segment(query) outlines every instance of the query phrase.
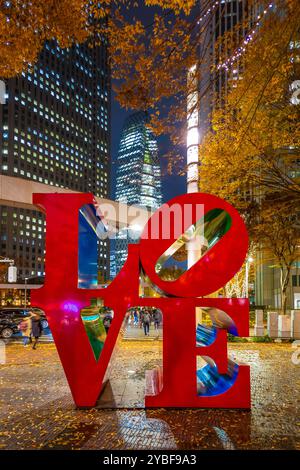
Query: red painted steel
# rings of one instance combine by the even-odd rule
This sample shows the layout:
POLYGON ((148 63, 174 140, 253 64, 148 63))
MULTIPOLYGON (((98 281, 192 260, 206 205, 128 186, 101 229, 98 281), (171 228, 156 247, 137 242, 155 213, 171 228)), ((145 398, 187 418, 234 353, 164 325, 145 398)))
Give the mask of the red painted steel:
POLYGON ((167 293, 177 296, 190 298, 209 295, 221 288, 233 277, 243 264, 248 248, 248 237, 245 225, 241 217, 234 207, 225 201, 213 195, 201 193, 192 193, 176 197, 171 200, 154 213, 145 228, 140 241, 140 254, 143 267, 154 284, 167 293), (232 221, 231 228, 196 264, 185 272, 178 280, 171 282, 163 281, 155 271, 155 266, 158 259, 177 238, 176 233, 182 234, 191 224, 197 222, 197 208, 201 208, 202 204, 204 208, 204 214, 216 208, 225 210, 230 216, 232 221), (157 227, 159 227, 159 237, 154 238, 157 233, 157 227), (185 216, 188 212, 192 212, 191 217, 185 216), (169 236, 165 236, 170 225, 169 236), (169 217, 170 212, 175 217, 169 217), (153 238, 148 238, 150 233, 153 238), (192 210, 188 211, 190 206, 192 210))
POLYGON ((224 208, 232 218, 232 228, 209 253, 207 259, 202 259, 188 271, 184 278, 166 286, 153 273, 158 256, 170 245, 170 240, 146 240, 144 236, 139 245, 129 245, 128 258, 122 270, 106 289, 78 289, 78 211, 84 205, 93 203, 93 194, 53 194, 34 194, 33 203, 44 208, 46 215, 46 237, 45 282, 42 288, 32 291, 32 303, 41 307, 46 313, 56 346, 76 405, 80 407, 91 407, 95 405, 100 394, 106 370, 126 312, 132 306, 154 305, 163 311, 163 388, 157 396, 146 396, 145 405, 151 407, 205 407, 250 408, 250 374, 248 366, 240 366, 237 380, 227 392, 214 397, 197 396, 196 387, 196 355, 211 356, 222 374, 227 370, 227 353, 226 330, 219 330, 216 341, 210 346, 196 348, 195 331, 195 306, 210 306, 222 309, 234 320, 239 335, 247 337, 249 308, 248 299, 195 298, 208 294, 228 281, 241 265, 246 254, 248 241, 245 227, 239 215, 228 203, 212 196, 201 194, 185 195, 175 199, 180 204, 205 204, 206 211, 212 208, 224 208), (89 305, 91 298, 103 298, 105 305, 113 309, 114 317, 98 362, 96 361, 80 315, 81 309, 89 305), (157 285, 177 297, 171 298, 139 298, 139 286, 140 258, 146 272, 157 285))

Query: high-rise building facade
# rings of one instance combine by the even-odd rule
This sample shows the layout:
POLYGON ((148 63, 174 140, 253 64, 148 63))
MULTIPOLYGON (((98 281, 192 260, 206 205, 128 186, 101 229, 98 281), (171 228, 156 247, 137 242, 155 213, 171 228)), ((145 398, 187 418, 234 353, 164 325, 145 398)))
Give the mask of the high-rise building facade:
MULTIPOLYGON (((82 192, 91 192, 97 196, 107 197, 109 192, 110 138, 110 76, 107 57, 107 49, 105 45, 93 47, 86 45, 75 45, 68 49, 60 49, 55 42, 48 42, 45 46, 31 73, 23 73, 18 77, 6 80, 6 89, 5 104, 0 105, 0 170, 1 174, 82 192)), ((44 267, 44 217, 42 213, 31 209, 5 206, 0 206, 1 227, 0 238, 0 254, 14 259, 19 271, 19 278, 43 275, 44 267)), ((109 270, 109 257, 107 256, 101 268, 105 270, 109 270)), ((103 246, 104 252, 107 247, 103 246)))
MULTIPOLYGON (((227 67, 226 62, 229 57, 230 52, 223 49, 221 55, 221 45, 218 47, 218 42, 225 33, 233 33, 237 24, 241 24, 242 28, 239 33, 243 38, 246 34, 246 19, 248 19, 250 28, 252 15, 254 18, 254 12, 248 12, 248 0, 216 0, 208 4, 199 21, 199 27, 206 28, 199 48, 200 60, 189 72, 188 79, 190 93, 188 99, 188 124, 187 147, 187 192, 198 192, 199 178, 199 162, 201 165, 201 157, 199 153, 199 146, 205 133, 210 129, 211 122, 210 120, 211 114, 217 105, 221 103, 228 90, 229 83, 239 79, 240 65, 237 60, 232 67, 227 67)), ((202 8, 202 1, 199 6, 202 8)))
POLYGON ((117 161, 116 192, 116 200, 131 205, 135 205, 145 207, 150 210, 154 210, 160 206, 162 201, 161 188, 161 173, 158 156, 158 149, 157 142, 147 125, 147 115, 144 111, 133 114, 126 119, 122 132, 118 154, 117 161))
MULTIPOLYGON (((119 148, 117 160, 116 185, 116 190, 115 197, 117 201, 145 208, 151 211, 155 211, 162 203, 161 176, 161 172, 158 154, 158 146, 155 138, 148 126, 148 116, 146 112, 138 112, 129 116, 126 120, 123 127, 119 148)), ((128 243, 135 243, 137 237, 132 237, 125 228, 117 234, 115 246, 115 257, 116 273, 121 269, 127 257, 127 247, 128 243)))

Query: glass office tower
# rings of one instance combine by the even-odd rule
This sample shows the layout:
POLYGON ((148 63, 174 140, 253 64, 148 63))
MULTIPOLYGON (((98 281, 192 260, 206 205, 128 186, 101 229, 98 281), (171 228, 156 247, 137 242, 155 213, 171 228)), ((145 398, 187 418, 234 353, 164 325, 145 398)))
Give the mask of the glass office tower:
MULTIPOLYGON (((162 204, 161 177, 161 172, 158 155, 158 148, 156 139, 147 125, 148 120, 148 116, 146 112, 137 112, 128 117, 125 122, 122 131, 117 161, 116 186, 116 200, 125 203, 142 207, 154 211, 162 204)), ((130 235, 126 228, 118 233, 115 246, 115 263, 117 272, 121 269, 127 257, 127 245, 136 241, 130 235)))

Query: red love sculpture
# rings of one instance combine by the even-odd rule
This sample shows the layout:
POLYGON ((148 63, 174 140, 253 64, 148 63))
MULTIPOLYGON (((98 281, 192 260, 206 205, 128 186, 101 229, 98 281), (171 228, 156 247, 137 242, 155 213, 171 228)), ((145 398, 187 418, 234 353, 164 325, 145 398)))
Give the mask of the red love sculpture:
POLYGON ((46 239, 45 282, 42 288, 32 291, 32 302, 44 309, 76 406, 90 407, 95 405, 100 394, 106 370, 127 310, 134 306, 155 306, 163 311, 163 384, 157 395, 145 397, 145 405, 151 407, 205 407, 250 408, 250 374, 248 366, 238 366, 227 359, 227 330, 239 335, 249 336, 249 307, 247 299, 199 298, 221 288, 241 267, 247 253, 248 239, 244 223, 235 209, 223 200, 210 195, 197 193, 184 195, 174 199, 160 208, 152 217, 146 226, 139 245, 129 245, 128 259, 120 273, 106 289, 78 289, 78 212, 83 205, 93 203, 93 196, 89 194, 34 194, 33 203, 42 206, 46 213, 46 239), (96 360, 80 314, 81 309, 89 305, 91 298, 102 297, 105 305, 113 309, 114 317, 98 361, 96 360), (223 319, 226 314, 230 321, 215 325, 210 331, 212 341, 202 344, 201 324, 196 329, 195 310, 197 306, 207 308, 213 319, 215 311, 223 319), (139 298, 140 261, 145 272, 157 287, 173 297, 153 298, 139 298), (177 265, 173 281, 164 279, 164 272, 174 260, 177 265), (197 371, 196 356, 209 357, 210 361, 204 370, 197 371), (193 246, 193 234, 200 243, 200 248, 193 251, 189 262, 185 246, 193 246), (182 267, 183 259, 188 265, 182 267))

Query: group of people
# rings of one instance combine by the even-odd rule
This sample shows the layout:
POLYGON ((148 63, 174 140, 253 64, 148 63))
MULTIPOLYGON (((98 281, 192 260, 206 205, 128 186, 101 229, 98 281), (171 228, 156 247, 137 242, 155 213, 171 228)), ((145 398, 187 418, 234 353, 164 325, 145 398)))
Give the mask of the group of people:
POLYGON ((29 346, 27 345, 32 344, 32 349, 36 349, 38 341, 41 335, 42 331, 41 319, 38 313, 34 311, 29 311, 29 315, 22 320, 19 325, 19 329, 22 334, 24 347, 29 346))
POLYGON ((162 316, 160 310, 155 308, 145 308, 141 309, 133 309, 131 312, 131 317, 134 325, 144 329, 145 336, 149 336, 150 328, 150 324, 153 323, 156 331, 158 331, 160 324, 162 320, 162 316))

